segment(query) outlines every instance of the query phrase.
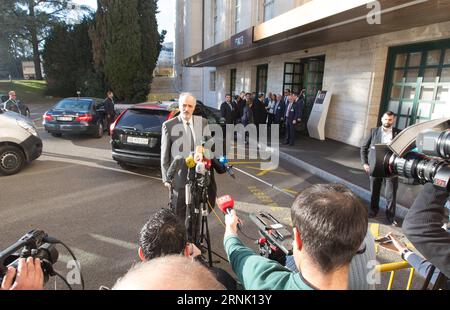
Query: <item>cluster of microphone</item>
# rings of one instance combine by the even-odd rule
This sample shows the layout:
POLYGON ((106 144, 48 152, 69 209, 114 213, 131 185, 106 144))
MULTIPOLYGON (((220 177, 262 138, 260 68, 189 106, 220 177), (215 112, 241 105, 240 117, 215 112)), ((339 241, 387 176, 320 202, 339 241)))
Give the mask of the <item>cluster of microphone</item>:
POLYGON ((230 165, 228 159, 224 156, 220 157, 219 160, 212 158, 210 150, 205 148, 202 146, 197 146, 196 151, 185 158, 179 155, 175 156, 172 162, 167 171, 167 179, 170 184, 173 180, 176 174, 182 167, 184 164, 191 171, 192 171, 199 175, 206 175, 208 171, 210 171, 212 167, 224 169, 233 179, 235 176, 232 165, 230 165))

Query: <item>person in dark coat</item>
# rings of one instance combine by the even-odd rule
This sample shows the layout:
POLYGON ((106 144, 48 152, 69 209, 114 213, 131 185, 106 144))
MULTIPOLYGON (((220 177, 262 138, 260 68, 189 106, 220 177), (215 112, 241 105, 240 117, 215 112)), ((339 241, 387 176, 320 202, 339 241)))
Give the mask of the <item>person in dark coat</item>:
POLYGON ((296 125, 301 121, 302 113, 302 104, 303 102, 301 98, 298 93, 294 92, 289 98, 289 103, 285 115, 286 128, 285 139, 284 144, 288 144, 293 146, 295 142, 295 137, 296 125))
POLYGON ((262 124, 266 124, 267 116, 267 111, 265 106, 263 102, 264 98, 264 94, 260 94, 254 101, 253 108, 253 114, 254 124, 256 125, 258 138, 258 143, 260 138, 259 132, 260 134, 260 130, 259 125, 262 124))
POLYGON ((105 111, 105 115, 107 122, 107 126, 108 132, 109 134, 109 129, 112 123, 114 122, 115 118, 114 98, 114 94, 112 91, 108 91, 107 93, 107 97, 104 101, 103 103, 105 111))
MULTIPOLYGON (((361 157, 361 162, 366 173, 369 174, 370 170, 369 162, 368 160, 369 152, 372 152, 372 147, 376 144, 389 144, 400 132, 400 130, 394 127, 395 119, 395 114, 389 110, 382 116, 382 126, 380 127, 371 129, 370 135, 365 139, 360 149, 361 157)), ((379 204, 381 188, 383 181, 386 185, 385 192, 387 203, 386 216, 389 222, 395 226, 398 224, 395 221, 396 201, 396 197, 398 186, 398 177, 386 178, 380 178, 370 177, 370 185, 372 194, 369 215, 371 218, 376 217, 379 209, 379 204)))
POLYGON ((237 109, 236 105, 232 100, 231 95, 227 94, 225 97, 225 101, 221 104, 220 110, 221 114, 221 117, 225 119, 226 124, 235 124, 236 120, 237 109))

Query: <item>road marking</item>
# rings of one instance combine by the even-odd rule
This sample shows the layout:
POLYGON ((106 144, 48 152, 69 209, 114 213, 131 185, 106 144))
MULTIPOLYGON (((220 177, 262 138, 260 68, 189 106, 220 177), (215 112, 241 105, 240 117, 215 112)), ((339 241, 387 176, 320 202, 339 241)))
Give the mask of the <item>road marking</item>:
POLYGON ((106 167, 99 164, 86 161, 57 157, 58 156, 45 155, 43 154, 39 160, 48 160, 61 162, 75 164, 80 165, 101 169, 108 170, 120 173, 138 176, 155 180, 160 181, 162 182, 162 178, 152 177, 154 176, 149 176, 133 172, 111 167, 106 167))
POLYGON ((108 243, 114 245, 130 250, 136 250, 140 247, 139 246, 138 244, 125 241, 108 237, 100 235, 94 234, 89 234, 91 237, 102 242, 108 243))
POLYGON ((262 163, 261 161, 253 162, 247 161, 249 162, 229 162, 230 165, 237 165, 252 164, 258 164, 262 163))
POLYGON ((269 173, 279 174, 282 175, 286 176, 290 175, 289 173, 281 172, 271 169, 263 169, 257 168, 250 166, 248 166, 244 167, 250 169, 259 171, 261 172, 256 175, 259 176, 263 176, 269 173))
MULTIPOLYGON (((96 266, 96 265, 104 263, 107 259, 107 257, 101 256, 93 253, 87 252, 78 248, 70 247, 81 266, 81 270, 83 270, 83 267, 88 266, 96 266)), ((74 260, 72 256, 67 254, 60 254, 58 260, 59 261, 67 264, 69 261, 73 261, 74 260)))
POLYGON ((290 193, 295 194, 295 195, 299 193, 300 192, 292 190, 285 188, 283 190, 290 193))

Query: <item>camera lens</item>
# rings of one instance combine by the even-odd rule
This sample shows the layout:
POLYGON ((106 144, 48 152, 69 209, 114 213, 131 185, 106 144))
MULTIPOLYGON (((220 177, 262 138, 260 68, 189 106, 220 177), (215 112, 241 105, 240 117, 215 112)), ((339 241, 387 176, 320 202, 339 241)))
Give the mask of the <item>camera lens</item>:
POLYGON ((416 145, 418 148, 419 152, 428 155, 428 156, 439 157, 446 159, 450 159, 450 129, 442 132, 437 132, 432 130, 428 130, 420 133, 417 137, 416 141, 416 145))

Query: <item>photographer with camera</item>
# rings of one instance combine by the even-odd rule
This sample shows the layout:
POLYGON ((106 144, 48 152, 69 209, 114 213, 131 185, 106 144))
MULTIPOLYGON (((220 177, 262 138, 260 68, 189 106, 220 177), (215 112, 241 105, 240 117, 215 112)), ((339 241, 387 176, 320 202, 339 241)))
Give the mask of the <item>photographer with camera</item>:
POLYGON ((44 284, 44 275, 43 271, 41 267, 41 260, 38 258, 34 259, 31 257, 26 258, 28 259, 22 258, 19 259, 17 271, 14 267, 9 267, 2 281, 0 290, 43 290, 44 284))
MULTIPOLYGON (((371 200, 369 215, 370 219, 376 217, 379 209, 379 204, 381 188, 383 181, 385 184, 385 194, 387 202, 386 215, 388 222, 397 227, 397 222, 395 221, 396 201, 396 197, 398 186, 398 177, 394 176, 389 178, 379 178, 370 176, 371 200)), ((362 164, 366 173, 369 174, 370 170, 369 161, 369 152, 372 152, 374 144, 389 144, 396 136, 401 131, 393 126, 396 119, 394 112, 388 111, 383 116, 381 120, 382 126, 377 128, 371 129, 370 135, 364 140, 360 151, 362 164)))
POLYGON ((175 214, 170 209, 161 209, 145 224, 141 230, 139 237, 139 244, 140 248, 138 253, 141 261, 148 261, 163 256, 176 254, 197 260, 210 270, 217 280, 229 290, 236 290, 236 282, 225 270, 215 267, 208 267, 201 254, 201 252, 196 245, 187 241, 185 228, 183 224, 175 214))
POLYGON ((233 270, 246 289, 299 290, 324 289, 333 289, 346 290, 348 286, 348 280, 349 266, 352 259, 357 253, 366 235, 368 224, 367 209, 358 197, 345 186, 337 184, 315 185, 302 192, 296 199, 291 208, 291 215, 294 228, 293 256, 299 273, 294 273, 287 269, 279 263, 256 254, 242 243, 237 234, 237 227, 239 219, 233 209, 226 216, 226 229, 224 239, 224 246, 233 270))
POLYGON ((439 188, 430 183, 426 183, 406 215, 403 225, 403 230, 405 234, 419 252, 423 255, 447 277, 447 289, 450 288, 449 282, 450 274, 450 233, 443 228, 444 224, 449 220, 445 215, 445 210, 444 206, 449 196, 449 192, 439 188))

